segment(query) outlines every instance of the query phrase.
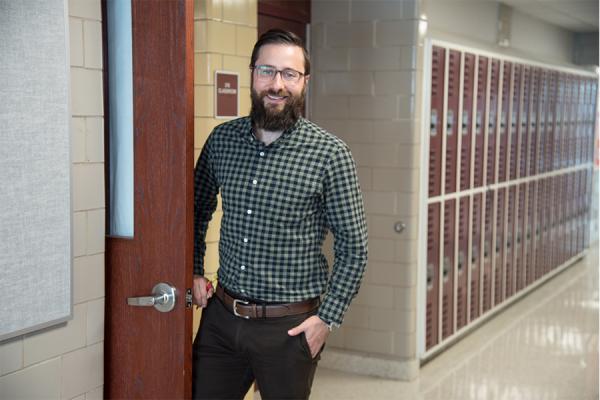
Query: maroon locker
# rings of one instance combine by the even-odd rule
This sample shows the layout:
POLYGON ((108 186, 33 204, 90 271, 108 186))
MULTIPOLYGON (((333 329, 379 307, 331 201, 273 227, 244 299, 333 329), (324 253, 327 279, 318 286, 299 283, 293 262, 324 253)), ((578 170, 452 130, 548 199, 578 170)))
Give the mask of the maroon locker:
POLYGON ((505 260, 506 270, 505 277, 506 281, 505 294, 505 298, 509 298, 516 292, 515 265, 514 255, 516 232, 516 225, 517 227, 516 218, 517 211, 516 204, 516 186, 513 185, 508 188, 508 200, 506 234, 505 260))
POLYGON ((582 85, 583 80, 580 76, 576 76, 575 79, 577 91, 577 97, 575 98, 574 111, 575 118, 574 137, 574 151, 573 155, 574 161, 574 165, 579 165, 581 162, 581 157, 580 157, 582 141, 581 138, 583 117, 582 116, 582 101, 585 93, 584 88, 582 85))
POLYGON ((457 291, 457 307, 456 311, 457 321, 457 329, 459 329, 468 323, 468 315, 467 311, 468 303, 468 268, 469 264, 468 255, 468 243, 470 226, 469 221, 469 208, 470 198, 466 196, 459 199, 459 223, 458 240, 457 291))
POLYGON ((537 173, 538 156, 539 154, 538 148, 540 141, 539 128, 538 123, 540 119, 539 111, 541 90, 541 69, 533 66, 532 70, 530 91, 531 95, 531 103, 529 121, 528 166, 528 173, 531 177, 537 173))
POLYGON ((503 278, 505 275, 506 268, 505 253, 504 220, 504 209, 506 193, 506 189, 502 188, 498 190, 496 202, 497 206, 496 219, 496 234, 495 249, 494 290, 494 305, 500 304, 504 299, 504 291, 503 278))
POLYGON ((454 333, 454 327, 453 323, 454 317, 454 273, 455 236, 454 238, 456 224, 455 221, 455 215, 456 199, 445 201, 443 225, 443 247, 442 270, 442 340, 454 333))
POLYGON ((470 189, 471 169, 471 157, 473 118, 473 94, 475 78, 475 54, 465 53, 464 58, 463 96, 462 129, 460 163, 460 191, 470 189))
POLYGON ((572 74, 571 79, 571 99, 569 111, 570 124, 569 128, 568 139, 568 154, 569 166, 576 165, 576 147, 577 119, 577 105, 579 96, 579 92, 578 77, 572 74))
POLYGON ((577 172, 578 185, 576 202, 577 206, 577 236, 576 255, 582 252, 584 248, 584 238, 585 222, 584 218, 585 212, 585 195, 586 175, 585 177, 586 170, 581 170, 577 172))
POLYGON ((541 173, 549 171, 551 168, 551 159, 554 136, 554 130, 553 126, 554 122, 554 101, 556 93, 555 92, 555 72, 550 70, 545 70, 542 87, 543 91, 542 102, 543 100, 541 126, 542 124, 541 133, 541 147, 542 151, 540 159, 539 172, 541 173))
POLYGON ((438 343, 438 316, 439 288, 439 267, 440 245, 439 235, 440 233, 440 203, 437 203, 428 205, 427 256, 427 266, 426 277, 427 281, 426 312, 426 349, 430 348, 438 343))
POLYGON ((564 175, 558 175, 553 178, 556 180, 555 189, 555 195, 556 199, 555 204, 556 215, 555 244, 553 251, 553 268, 560 266, 563 262, 564 258, 564 252, 563 248, 564 244, 564 217, 565 213, 564 200, 564 196, 566 183, 564 179, 564 175))
POLYGON ((537 187, 537 181, 532 181, 526 184, 528 187, 528 199, 526 207, 527 207, 526 216, 527 214, 527 220, 525 228, 525 245, 527 249, 526 264, 526 285, 529 286, 535 280, 535 250, 534 246, 535 242, 535 232, 534 234, 535 226, 535 202, 537 187))
POLYGON ((557 135, 557 115, 556 115, 558 91, 558 77, 559 73, 556 71, 550 71, 549 79, 547 107, 546 130, 547 145, 545 159, 545 171, 553 171, 555 163, 554 156, 555 158, 555 147, 557 143, 556 137, 557 135))
POLYGON ((478 193, 473 196, 473 214, 471 222, 472 232, 471 257, 471 275, 470 312, 470 322, 474 320, 480 316, 480 309, 479 305, 480 301, 480 278, 482 257, 481 246, 480 244, 482 235, 481 229, 482 213, 482 194, 478 193))
POLYGON ((593 113, 594 115, 593 104, 594 102, 592 98, 593 82, 591 79, 586 79, 586 89, 585 112, 585 122, 584 145, 583 162, 588 163, 593 162, 593 153, 594 145, 593 136, 594 128, 593 124, 594 118, 593 113))
POLYGON ((548 178, 549 184, 548 195, 549 199, 547 220, 548 224, 547 252, 547 258, 546 267, 544 271, 544 275, 551 271, 554 266, 555 260, 553 252, 554 252, 556 243, 556 229, 557 225, 556 204, 556 176, 548 178))
POLYGON ((443 157, 442 150, 443 137, 442 137, 444 86, 445 60, 445 49, 440 47, 434 46, 432 50, 431 97, 430 125, 429 170, 428 181, 429 179, 428 193, 430 198, 441 195, 441 177, 442 161, 443 157))
POLYGON ((570 131, 571 131, 571 100, 573 88, 572 85, 572 74, 564 74, 564 101, 562 115, 562 128, 561 137, 562 141, 561 148, 561 167, 565 167, 569 166, 570 131))
POLYGON ((541 173, 545 172, 545 167, 546 145, 549 140, 546 134, 546 124, 549 82, 548 84, 549 69, 541 68, 539 71, 539 95, 537 112, 538 116, 537 135, 538 135, 537 142, 536 172, 541 173))
POLYGON ((445 168, 445 193, 454 193, 456 190, 457 168, 458 144, 458 129, 459 123, 458 112, 460 96, 460 74, 461 52, 454 50, 450 50, 449 55, 447 108, 445 119, 446 123, 446 145, 445 168))
POLYGON ((546 179, 540 179, 537 183, 537 194, 534 211, 535 215, 534 220, 534 230, 535 238, 534 242, 535 254, 534 279, 536 280, 543 275, 544 261, 544 214, 546 202, 546 179))
POLYGON ((596 147, 594 133, 595 133, 596 113, 597 92, 598 84, 597 80, 590 80, 589 109, 589 121, 590 119, 588 131, 589 138, 588 141, 589 147, 588 162, 594 162, 594 148, 596 147))
POLYGON ((481 187, 484 183, 484 156, 485 146, 484 128, 487 123, 486 106, 487 77, 488 73, 488 58, 481 56, 480 55, 478 63, 477 94, 475 125, 476 123, 475 137, 474 160, 475 160, 474 171, 474 187, 481 187))
POLYGON ((493 223, 495 222, 493 218, 493 207, 496 191, 487 191, 485 198, 484 221, 484 237, 483 260, 483 286, 482 290, 483 302, 483 313, 492 307, 492 282, 493 278, 492 273, 493 245, 492 239, 493 223))
POLYGON ((520 102, 521 98, 521 91, 522 65, 518 64, 514 64, 514 78, 512 84, 513 93, 512 100, 512 112, 510 129, 510 162, 507 169, 510 171, 510 180, 517 179, 518 163, 518 141, 519 139, 521 112, 520 102))
POLYGON ((526 240, 525 236, 526 198, 527 185, 524 183, 518 185, 517 219, 516 244, 515 248, 516 256, 516 266, 515 264, 517 278, 516 283, 516 290, 519 291, 526 286, 526 240))
POLYGON ((496 183, 495 177, 496 169, 496 150, 498 103, 499 92, 501 89, 499 85, 500 83, 500 60, 492 59, 491 64, 490 90, 489 103, 489 108, 487 130, 487 155, 486 178, 486 184, 488 185, 496 183))
POLYGON ((562 151, 561 147, 562 145, 563 125, 565 101, 565 73, 559 72, 557 73, 556 90, 554 113, 555 117, 554 132, 553 157, 552 169, 557 170, 561 167, 562 157, 562 151))
POLYGON ((511 100, 510 96, 512 65, 510 62, 504 62, 503 67, 503 73, 502 96, 500 124, 498 132, 499 136, 499 149, 498 172, 498 182, 505 182, 508 178, 507 158, 508 156, 508 143, 511 117, 509 108, 511 100))
POLYGON ((519 163, 519 177, 526 177, 528 170, 527 157, 528 159, 529 133, 530 101, 531 73, 531 67, 525 65, 523 68, 522 84, 523 88, 523 97, 521 103, 521 108, 520 115, 521 119, 520 130, 520 146, 519 153, 520 158, 519 163))
POLYGON ((568 230, 567 228, 568 236, 567 240, 568 244, 568 248, 567 251, 568 259, 572 258, 575 254, 576 237, 575 232, 575 193, 576 187, 575 174, 576 173, 572 172, 568 174, 568 187, 569 187, 567 204, 568 216, 567 220, 568 222, 568 230))
POLYGON ((589 225, 591 208, 592 196, 592 184, 593 170, 589 168, 586 171, 585 201, 584 216, 585 225, 584 234, 584 243, 583 245, 586 249, 590 247, 590 232, 589 225))

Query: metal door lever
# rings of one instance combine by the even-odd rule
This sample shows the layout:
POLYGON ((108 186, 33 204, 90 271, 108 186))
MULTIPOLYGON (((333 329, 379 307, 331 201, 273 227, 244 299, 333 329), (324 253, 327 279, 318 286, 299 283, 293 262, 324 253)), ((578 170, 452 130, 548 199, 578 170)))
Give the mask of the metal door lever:
POLYGON ((162 282, 154 286, 151 296, 133 297, 129 297, 127 300, 127 304, 133 306, 152 306, 160 312, 169 312, 174 308, 176 299, 176 289, 168 284, 162 282))

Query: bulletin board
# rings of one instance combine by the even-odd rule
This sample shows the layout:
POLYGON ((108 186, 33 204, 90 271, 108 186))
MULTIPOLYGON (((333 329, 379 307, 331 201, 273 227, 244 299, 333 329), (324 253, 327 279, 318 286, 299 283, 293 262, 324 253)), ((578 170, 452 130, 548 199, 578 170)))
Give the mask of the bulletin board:
POLYGON ((66 0, 38 0, 24 1, 0 0, 0 116, 0 294, 0 341, 68 320, 72 315, 71 224, 71 179, 69 127, 70 116, 69 87, 69 45, 67 9, 66 0))

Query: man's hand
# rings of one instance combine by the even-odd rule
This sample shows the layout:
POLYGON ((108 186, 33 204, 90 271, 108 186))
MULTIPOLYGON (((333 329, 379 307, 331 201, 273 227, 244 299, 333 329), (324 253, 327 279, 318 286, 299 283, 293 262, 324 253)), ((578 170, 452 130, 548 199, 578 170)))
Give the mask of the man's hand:
POLYGON ((330 332, 328 327, 325 322, 321 320, 318 316, 311 316, 299 325, 289 330, 288 333, 291 336, 295 336, 303 332, 304 332, 313 358, 316 356, 323 346, 330 332))
POLYGON ((213 296, 214 290, 210 281, 202 276, 198 275, 194 275, 193 282, 193 303, 202 308, 206 307, 208 300, 213 296))

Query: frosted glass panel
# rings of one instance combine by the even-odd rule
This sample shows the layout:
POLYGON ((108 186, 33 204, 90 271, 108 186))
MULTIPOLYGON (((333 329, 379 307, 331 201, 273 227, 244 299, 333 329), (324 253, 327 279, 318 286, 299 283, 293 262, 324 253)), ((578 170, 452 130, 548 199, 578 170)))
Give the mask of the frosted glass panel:
POLYGON ((133 106, 131 1, 127 0, 109 0, 106 3, 107 13, 109 98, 109 153, 110 179, 109 188, 110 216, 109 231, 112 236, 132 237, 134 233, 134 216, 133 209, 134 203, 133 156, 133 106))

